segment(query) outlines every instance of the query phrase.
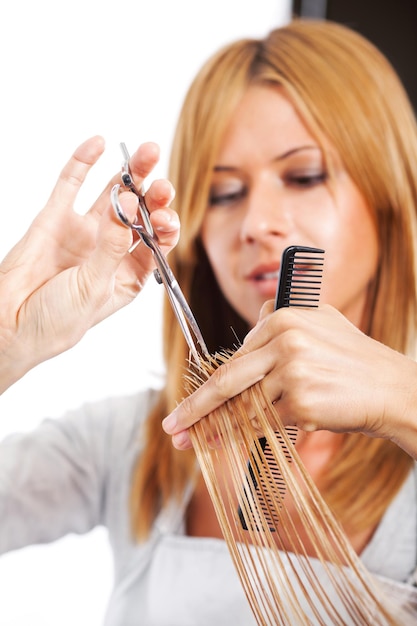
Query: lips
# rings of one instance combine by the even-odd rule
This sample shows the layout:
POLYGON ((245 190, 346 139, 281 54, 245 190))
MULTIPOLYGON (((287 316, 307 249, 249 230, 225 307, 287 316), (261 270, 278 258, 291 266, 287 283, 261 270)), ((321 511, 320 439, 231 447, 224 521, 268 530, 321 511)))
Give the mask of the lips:
POLYGON ((252 278, 257 281, 266 280, 270 280, 274 279, 274 280, 278 279, 279 273, 278 269, 277 271, 266 272, 258 274, 257 274, 252 278))
POLYGON ((249 275, 247 276, 248 280, 259 282, 260 281, 277 280, 279 276, 279 264, 271 264, 267 265, 259 266, 252 271, 251 271, 249 275))

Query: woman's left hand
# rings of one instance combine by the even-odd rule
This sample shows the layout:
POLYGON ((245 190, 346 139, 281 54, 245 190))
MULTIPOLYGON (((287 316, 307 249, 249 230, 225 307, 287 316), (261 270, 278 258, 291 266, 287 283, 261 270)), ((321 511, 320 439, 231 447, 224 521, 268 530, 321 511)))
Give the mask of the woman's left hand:
POLYGON ((260 381, 285 425, 294 425, 307 432, 324 429, 335 432, 361 432, 368 435, 391 439, 412 454, 417 456, 417 430, 414 417, 414 408, 417 404, 417 364, 412 360, 363 334, 335 309, 328 305, 315 309, 284 308, 273 312, 273 302, 268 302, 263 308, 259 322, 246 338, 242 346, 227 363, 219 367, 206 383, 181 403, 163 422, 163 429, 173 437, 173 445, 179 449, 185 449, 191 446, 188 428, 231 398, 260 381))

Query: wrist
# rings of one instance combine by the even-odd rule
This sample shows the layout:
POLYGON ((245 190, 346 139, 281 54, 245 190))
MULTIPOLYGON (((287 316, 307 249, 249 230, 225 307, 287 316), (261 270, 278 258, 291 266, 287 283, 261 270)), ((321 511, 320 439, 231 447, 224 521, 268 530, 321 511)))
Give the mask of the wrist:
POLYGON ((408 357, 402 357, 404 367, 398 368, 397 372, 399 376, 392 384, 388 390, 389 400, 389 406, 384 417, 389 428, 389 438, 397 445, 403 449, 414 458, 417 459, 417 363, 408 357))
POLYGON ((0 333, 0 395, 21 378, 39 361, 34 358, 35 351, 25 346, 9 333, 0 333))

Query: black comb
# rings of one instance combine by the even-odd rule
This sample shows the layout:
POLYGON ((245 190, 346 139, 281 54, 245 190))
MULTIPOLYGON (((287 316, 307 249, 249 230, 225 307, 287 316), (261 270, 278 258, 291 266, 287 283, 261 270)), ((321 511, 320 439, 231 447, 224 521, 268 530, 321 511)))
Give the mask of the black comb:
POLYGON ((286 307, 299 307, 316 308, 319 303, 320 292, 324 261, 324 250, 314 248, 299 246, 290 246, 284 250, 281 263, 280 277, 275 304, 275 309, 286 307))
MULTIPOLYGON (((280 276, 275 303, 275 309, 290 307, 317 308, 319 304, 319 299, 324 263, 324 250, 315 248, 300 246, 290 246, 283 251, 281 263, 280 276)), ((284 497, 286 488, 280 471, 275 462, 269 443, 265 437, 260 437, 258 442, 268 466, 270 482, 269 489, 265 489, 265 485, 258 483, 260 456, 259 450, 252 453, 252 459, 248 463, 247 485, 250 489, 254 488, 256 499, 246 497, 246 505, 239 506, 238 513, 243 530, 248 530, 247 520, 253 512, 250 502, 257 502, 263 512, 270 531, 275 532, 278 520, 275 513, 276 503, 284 497)), ((277 437, 288 461, 291 462, 291 453, 281 436, 277 432, 277 437)), ((291 444, 295 444, 297 433, 297 427, 286 427, 291 444)), ((258 526, 254 523, 254 529, 259 530, 258 526)), ((246 488, 243 493, 247 494, 246 488)))

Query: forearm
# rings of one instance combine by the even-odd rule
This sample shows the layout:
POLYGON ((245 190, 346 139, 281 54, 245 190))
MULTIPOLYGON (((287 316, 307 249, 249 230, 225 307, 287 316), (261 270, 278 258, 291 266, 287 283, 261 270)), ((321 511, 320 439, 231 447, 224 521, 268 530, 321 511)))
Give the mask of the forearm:
POLYGON ((20 379, 31 367, 29 354, 22 351, 17 348, 17 341, 10 337, 10 333, 8 333, 8 337, 0 336, 0 394, 4 393, 7 389, 20 379))

